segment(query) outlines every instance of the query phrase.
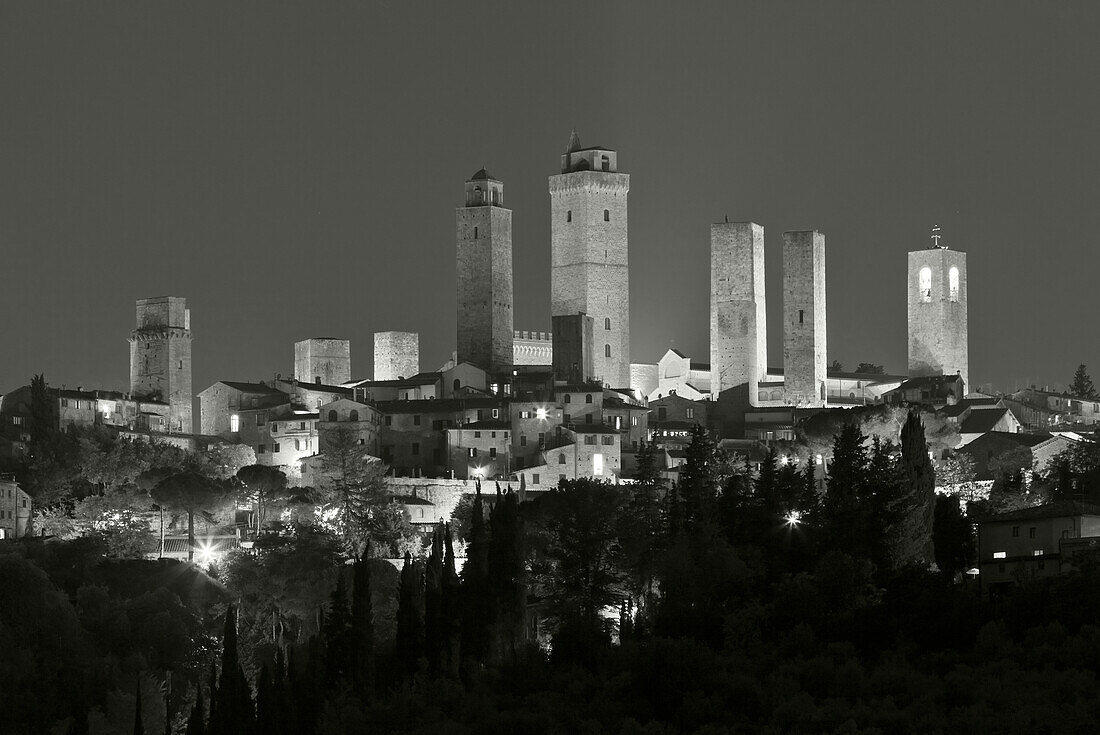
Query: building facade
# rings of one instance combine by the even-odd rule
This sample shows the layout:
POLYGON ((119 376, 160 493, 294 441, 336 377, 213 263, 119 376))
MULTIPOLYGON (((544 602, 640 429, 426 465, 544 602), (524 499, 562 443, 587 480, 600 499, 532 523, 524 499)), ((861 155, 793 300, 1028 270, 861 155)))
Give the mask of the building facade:
POLYGON ((628 262, 628 209, 629 175, 617 171, 617 152, 602 147, 582 148, 574 130, 566 152, 561 156, 561 172, 548 178, 551 204, 551 316, 586 314, 594 320, 595 364, 596 377, 609 387, 630 387, 629 267, 628 262))

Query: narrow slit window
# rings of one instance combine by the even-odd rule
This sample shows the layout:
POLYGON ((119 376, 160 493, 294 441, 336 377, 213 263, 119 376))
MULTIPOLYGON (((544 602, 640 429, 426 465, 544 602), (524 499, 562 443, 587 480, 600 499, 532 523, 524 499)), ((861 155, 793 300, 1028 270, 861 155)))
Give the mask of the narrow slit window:
POLYGON ((959 297, 960 286, 959 281, 959 271, 957 267, 952 267, 949 271, 949 297, 951 302, 959 302, 959 297))
POLYGON ((931 268, 927 267, 922 267, 919 272, 919 291, 920 301, 926 303, 931 301, 932 275, 931 268))

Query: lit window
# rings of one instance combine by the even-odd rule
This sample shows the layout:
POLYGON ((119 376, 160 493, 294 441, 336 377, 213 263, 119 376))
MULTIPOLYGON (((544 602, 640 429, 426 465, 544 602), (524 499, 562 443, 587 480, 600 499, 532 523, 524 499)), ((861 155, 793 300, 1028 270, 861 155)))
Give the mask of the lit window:
POLYGON ((602 476, 603 472, 603 455, 598 453, 593 454, 593 474, 596 476, 602 476))
POLYGON ((523 419, 529 419, 530 417, 530 412, 528 411, 521 411, 520 414, 520 418, 523 419))
POLYGON ((1006 557, 1006 552, 1004 551, 997 551, 993 553, 993 558, 996 559, 1005 559, 1006 557))
POLYGON ((239 415, 233 414, 230 418, 230 432, 238 432, 240 422, 239 415))
POLYGON ((1044 554, 1044 550, 1042 549, 1035 549, 1037 550, 1033 550, 1033 556, 1043 556, 1044 554))
POLYGON ((919 291, 920 301, 925 302, 931 302, 932 273, 930 268, 926 266, 920 269, 919 274, 919 291))
POLYGON ((544 408, 538 408, 536 411, 536 417, 539 419, 546 419, 547 415, 547 410, 544 408))
POLYGON ((957 267, 952 267, 949 271, 949 285, 950 301, 955 302, 959 302, 959 291, 960 287, 959 280, 959 271, 957 267))
POLYGON ((686 409, 686 416, 689 420, 694 418, 694 410, 693 408, 690 408, 686 409))

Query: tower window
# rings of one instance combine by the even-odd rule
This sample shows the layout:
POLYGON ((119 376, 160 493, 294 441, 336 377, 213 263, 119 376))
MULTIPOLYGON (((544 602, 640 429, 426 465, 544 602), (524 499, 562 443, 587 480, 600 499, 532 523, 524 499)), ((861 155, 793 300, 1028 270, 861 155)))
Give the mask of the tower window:
POLYGON ((610 161, 608 155, 603 155, 601 158, 601 166, 602 170, 606 172, 610 170, 610 161))
POLYGON ((959 271, 957 267, 951 267, 949 271, 949 296, 951 302, 959 302, 959 292, 960 288, 959 279, 959 271))
POLYGON ((603 213, 603 217, 605 222, 609 222, 610 220, 610 214, 609 210, 605 209, 603 213))
POLYGON ((926 266, 920 269, 919 274, 919 297, 921 302, 931 302, 932 275, 931 268, 926 266))
POLYGON ((586 400, 586 404, 590 404, 593 403, 593 399, 591 394, 586 394, 585 398, 586 400))
POLYGON ((610 358, 611 356, 611 348, 610 344, 605 344, 605 357, 610 358))
POLYGON ((479 231, 477 226, 475 226, 474 229, 474 239, 478 239, 479 235, 479 231))
POLYGON ((566 222, 571 222, 572 220, 572 214, 571 210, 567 210, 566 217, 566 222))
POLYGON ((610 330, 611 328, 611 321, 609 317, 604 319, 604 326, 605 330, 610 330))
POLYGON ((803 324, 804 322, 804 310, 799 310, 799 324, 803 324))

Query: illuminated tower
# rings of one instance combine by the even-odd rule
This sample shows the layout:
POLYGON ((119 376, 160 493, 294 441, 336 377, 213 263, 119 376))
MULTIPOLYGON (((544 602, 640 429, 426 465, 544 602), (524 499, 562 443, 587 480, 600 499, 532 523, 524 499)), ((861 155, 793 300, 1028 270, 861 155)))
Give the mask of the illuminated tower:
POLYGON ((136 305, 136 328, 130 333, 130 391, 134 397, 160 401, 169 404, 168 430, 175 433, 192 433, 192 383, 190 315, 183 297, 159 297, 137 300, 136 305))
POLYGON ((627 201, 630 175, 618 172, 616 151, 601 147, 582 148, 577 133, 573 131, 566 152, 561 156, 561 173, 550 176, 552 269, 551 274, 551 313, 553 317, 585 314, 593 319, 594 370, 596 378, 613 387, 630 387, 630 355, 627 201))
POLYGON ((966 253, 952 250, 940 244, 940 229, 937 225, 932 232, 932 247, 908 253, 908 367, 910 376, 957 374, 962 376, 965 389, 969 389, 968 362, 968 323, 966 253))
POLYGON ((824 406, 826 401, 826 301, 825 278, 825 235, 817 231, 797 231, 783 233, 784 331, 784 387, 785 401, 791 406, 824 406))
POLYGON ((750 222, 734 223, 725 222, 711 225, 711 286, 710 331, 711 392, 714 399, 726 388, 747 384, 750 404, 757 405, 758 383, 765 378, 767 368, 764 236, 763 226, 750 222))
POLYGON ((457 305, 457 358, 459 362, 470 362, 493 374, 509 369, 513 361, 513 281, 512 258, 512 211, 503 207, 503 184, 481 169, 465 185, 465 206, 456 209, 457 305))

